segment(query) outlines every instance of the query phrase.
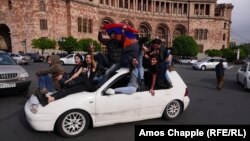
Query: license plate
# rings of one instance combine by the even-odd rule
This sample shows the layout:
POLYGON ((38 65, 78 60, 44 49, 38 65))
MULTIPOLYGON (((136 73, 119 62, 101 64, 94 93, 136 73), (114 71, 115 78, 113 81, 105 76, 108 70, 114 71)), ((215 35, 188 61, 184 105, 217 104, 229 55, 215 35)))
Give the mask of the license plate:
POLYGON ((14 83, 0 83, 0 88, 9 88, 16 87, 16 84, 14 83))

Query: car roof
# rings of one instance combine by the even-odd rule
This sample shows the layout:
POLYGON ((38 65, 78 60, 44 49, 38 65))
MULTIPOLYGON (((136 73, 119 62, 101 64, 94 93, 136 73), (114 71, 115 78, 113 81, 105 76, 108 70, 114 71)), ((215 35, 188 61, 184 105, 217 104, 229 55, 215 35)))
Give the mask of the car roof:
POLYGON ((121 68, 116 71, 118 73, 125 73, 129 72, 129 69, 127 68, 121 68))

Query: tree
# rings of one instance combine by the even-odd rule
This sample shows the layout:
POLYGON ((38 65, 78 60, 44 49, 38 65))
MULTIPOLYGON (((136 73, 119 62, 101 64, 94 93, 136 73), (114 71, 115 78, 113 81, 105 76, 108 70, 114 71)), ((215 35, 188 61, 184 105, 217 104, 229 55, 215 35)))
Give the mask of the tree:
POLYGON ((178 36, 173 42, 173 54, 180 56, 193 56, 193 57, 197 55, 198 53, 198 45, 194 39, 190 36, 178 36))
POLYGON ((213 50, 210 49, 208 50, 206 50, 205 53, 206 54, 211 57, 220 56, 224 55, 223 54, 220 50, 212 49, 213 50))
POLYGON ((58 42, 59 45, 61 50, 67 51, 68 54, 69 52, 69 54, 73 52, 74 51, 80 50, 79 49, 79 47, 77 39, 73 38, 75 37, 70 36, 69 37, 63 38, 60 40, 58 42))
POLYGON ((100 43, 97 42, 97 41, 90 38, 85 38, 87 39, 80 39, 79 42, 79 49, 83 51, 88 52, 88 47, 91 42, 93 42, 93 43, 95 47, 95 51, 101 51, 101 47, 100 43))
POLYGON ((56 45, 56 41, 54 39, 50 39, 46 37, 41 37, 37 39, 34 39, 32 40, 32 44, 33 48, 37 48, 42 50, 42 55, 44 52, 44 50, 49 49, 55 49, 56 45))

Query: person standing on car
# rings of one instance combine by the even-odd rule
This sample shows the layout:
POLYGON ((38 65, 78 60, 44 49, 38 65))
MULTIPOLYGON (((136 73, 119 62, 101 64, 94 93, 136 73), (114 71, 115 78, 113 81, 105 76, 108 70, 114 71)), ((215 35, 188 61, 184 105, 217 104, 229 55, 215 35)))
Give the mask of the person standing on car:
POLYGON ((215 69, 217 81, 217 86, 216 87, 219 91, 221 89, 224 81, 224 73, 225 69, 223 65, 223 60, 220 60, 219 64, 216 65, 215 69))
POLYGON ((118 40, 117 33, 114 31, 109 32, 108 34, 110 38, 111 39, 104 39, 102 35, 104 31, 103 26, 101 26, 101 28, 98 34, 98 39, 102 44, 106 45, 107 49, 107 57, 109 61, 110 66, 106 71, 103 77, 99 82, 97 85, 100 86, 106 82, 108 80, 112 73, 119 69, 121 67, 120 63, 122 54, 123 47, 122 49, 122 41, 120 40, 118 40))

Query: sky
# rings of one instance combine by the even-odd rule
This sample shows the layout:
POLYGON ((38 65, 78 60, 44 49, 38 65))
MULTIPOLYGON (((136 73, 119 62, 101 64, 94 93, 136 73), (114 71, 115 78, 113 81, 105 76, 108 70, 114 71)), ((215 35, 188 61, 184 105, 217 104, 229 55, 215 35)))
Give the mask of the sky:
POLYGON ((232 3, 234 6, 232 16, 231 34, 231 38, 237 41, 238 44, 246 43, 250 43, 250 0, 217 0, 217 3, 232 3))

